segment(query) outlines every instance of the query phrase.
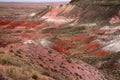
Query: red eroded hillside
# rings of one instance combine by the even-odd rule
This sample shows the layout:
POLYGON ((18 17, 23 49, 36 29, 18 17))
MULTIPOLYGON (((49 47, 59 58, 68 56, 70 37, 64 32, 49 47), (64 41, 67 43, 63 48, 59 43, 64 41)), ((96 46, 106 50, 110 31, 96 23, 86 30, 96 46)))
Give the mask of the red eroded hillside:
MULTIPOLYGON (((57 4, 52 3, 48 3, 54 5, 52 6, 45 7, 47 3, 44 5, 41 3, 42 10, 38 11, 33 11, 37 4, 33 3, 32 5, 28 4, 15 3, 19 5, 17 7, 11 5, 7 3, 6 6, 12 9, 18 10, 18 11, 23 9, 23 13, 20 15, 14 15, 10 16, 6 15, 0 17, 0 74, 0 80, 119 80, 120 76, 119 72, 120 68, 120 41, 120 20, 119 9, 120 11, 118 4, 117 6, 119 10, 115 13, 113 9, 116 7, 110 9, 109 5, 105 6, 101 5, 95 5, 87 6, 80 6, 76 3, 72 2, 80 0, 72 0, 70 4, 66 4, 58 6, 54 6, 57 4), (114 13, 106 16, 109 11, 114 13), (31 9, 30 13, 28 9, 31 9)), ((2 5, 5 9, 7 8, 2 5)))

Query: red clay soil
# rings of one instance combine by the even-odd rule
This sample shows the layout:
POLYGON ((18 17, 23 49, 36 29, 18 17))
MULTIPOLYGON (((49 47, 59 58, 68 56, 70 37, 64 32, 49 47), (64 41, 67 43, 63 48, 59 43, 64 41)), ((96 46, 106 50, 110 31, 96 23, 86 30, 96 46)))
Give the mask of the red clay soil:
MULTIPOLYGON (((70 49, 74 48, 72 49, 78 49, 80 53, 82 48, 82 52, 84 48, 85 52, 87 49, 88 52, 91 51, 98 49, 100 46, 100 45, 96 43, 92 43, 92 41, 96 40, 98 38, 94 36, 88 36, 85 34, 80 34, 72 37, 64 38, 63 41, 67 42, 69 45, 70 49), (80 44, 76 44, 76 41, 80 42, 80 44), (71 42, 72 42, 72 43, 71 44, 71 42), (74 42, 75 42, 75 43, 74 44, 74 42)), ((66 51, 69 51, 69 48, 68 50, 64 48, 66 51)), ((65 46, 65 44, 61 45, 64 46, 65 46)), ((71 54, 70 52, 69 54, 71 54)), ((60 40, 60 42, 61 42, 61 41, 60 40)), ((59 51, 60 51, 60 50, 59 49, 59 51)))
POLYGON ((11 22, 9 21, 11 20, 6 19, 0 19, 0 26, 5 25, 11 22))
POLYGON ((101 47, 101 45, 97 43, 90 43, 85 45, 85 49, 88 51, 93 51, 101 47))
POLYGON ((51 48, 57 51, 58 52, 65 54, 70 54, 67 50, 65 46, 59 45, 57 44, 53 44, 55 45, 51 48))
POLYGON ((107 51, 101 50, 96 53, 95 54, 96 57, 101 57, 106 55, 109 54, 107 51))
POLYGON ((26 22, 24 23, 20 26, 25 26, 29 28, 34 28, 35 26, 35 24, 31 22, 26 22))
POLYGON ((5 47, 7 45, 9 44, 7 44, 2 41, 0 41, 0 47, 5 47))
POLYGON ((40 39, 41 38, 53 36, 49 33, 43 34, 32 32, 34 33, 21 33, 21 35, 20 36, 24 38, 22 39, 33 40, 40 39))
POLYGON ((0 29, 12 29, 16 28, 20 26, 22 27, 22 26, 26 28, 35 28, 40 29, 46 27, 48 27, 48 25, 42 21, 41 20, 35 21, 28 21, 27 19, 25 20, 26 19, 21 20, 17 19, 16 20, 8 19, 1 19, 0 22, 0 26, 6 26, 4 27, 0 27, 0 29))
POLYGON ((85 34, 79 34, 81 35, 77 35, 68 39, 71 41, 84 41, 89 37, 85 34))
POLYGON ((49 27, 49 25, 43 22, 43 23, 40 24, 35 26, 36 29, 40 29, 49 27))
POLYGON ((107 80, 109 80, 105 78, 98 70, 91 66, 81 61, 79 61, 76 59, 69 58, 65 57, 65 55, 60 54, 53 52, 55 53, 51 52, 49 53, 47 50, 40 46, 30 45, 16 44, 12 44, 14 45, 9 45, 10 50, 15 50, 20 51, 18 50, 23 51, 19 54, 23 55, 27 57, 28 55, 33 62, 38 64, 40 66, 44 68, 48 71, 49 74, 53 74, 50 76, 56 76, 61 79, 64 80, 75 80, 73 79, 82 80, 107 80))
POLYGON ((58 52, 65 54, 70 54, 68 50, 71 48, 71 47, 70 43, 60 39, 56 38, 57 39, 54 39, 52 43, 54 43, 52 45, 52 49, 53 49, 58 52))
POLYGON ((19 26, 24 22, 22 21, 12 21, 14 22, 10 22, 9 25, 8 23, 6 29, 13 29, 18 26, 19 26))
POLYGON ((92 30, 91 32, 95 34, 104 34, 105 32, 105 30, 92 30))
POLYGON ((93 36, 89 37, 86 41, 86 43, 89 43, 97 39, 97 37, 93 36))

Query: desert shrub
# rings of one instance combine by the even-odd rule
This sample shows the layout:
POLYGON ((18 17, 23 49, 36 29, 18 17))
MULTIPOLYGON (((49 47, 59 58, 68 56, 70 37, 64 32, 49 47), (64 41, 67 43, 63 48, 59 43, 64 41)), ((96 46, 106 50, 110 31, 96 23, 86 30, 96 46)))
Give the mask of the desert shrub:
POLYGON ((25 75, 23 70, 19 70, 14 68, 9 68, 9 70, 8 68, 6 72, 8 76, 15 80, 29 80, 27 76, 25 75))
POLYGON ((7 65, 9 65, 20 66, 20 63, 18 61, 12 60, 10 60, 12 59, 7 57, 4 57, 0 58, 0 64, 7 65))
POLYGON ((69 27, 58 28, 60 29, 55 29, 51 31, 53 34, 59 36, 57 35, 62 35, 62 34, 70 36, 72 36, 76 34, 83 33, 86 28, 83 26, 67 26, 69 27))

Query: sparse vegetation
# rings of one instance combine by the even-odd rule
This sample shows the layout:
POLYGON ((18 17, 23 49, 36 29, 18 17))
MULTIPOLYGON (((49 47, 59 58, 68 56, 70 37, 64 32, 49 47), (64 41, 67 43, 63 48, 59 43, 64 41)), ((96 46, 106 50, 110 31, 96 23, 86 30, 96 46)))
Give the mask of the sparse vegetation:
POLYGON ((33 3, 13 3, 0 3, 0 12, 1 10, 0 17, 0 80, 79 80, 83 79, 86 80, 90 79, 95 80, 105 80, 109 78, 113 80, 113 79, 118 80, 120 79, 120 52, 119 48, 120 42, 119 44, 120 36, 120 5, 119 0, 110 0, 112 1, 106 0, 71 0, 70 4, 63 5, 62 3, 33 3), (52 7, 48 6, 48 4, 52 4, 52 7), (56 4, 60 4, 60 6, 56 7, 56 4), (107 75, 108 77, 104 77, 107 75))

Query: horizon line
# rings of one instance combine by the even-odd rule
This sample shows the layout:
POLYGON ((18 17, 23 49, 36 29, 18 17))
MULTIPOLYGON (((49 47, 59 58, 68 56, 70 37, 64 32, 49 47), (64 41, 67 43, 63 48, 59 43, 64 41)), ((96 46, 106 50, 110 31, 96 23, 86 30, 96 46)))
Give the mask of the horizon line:
POLYGON ((0 1, 1 2, 70 2, 68 1, 0 1))

